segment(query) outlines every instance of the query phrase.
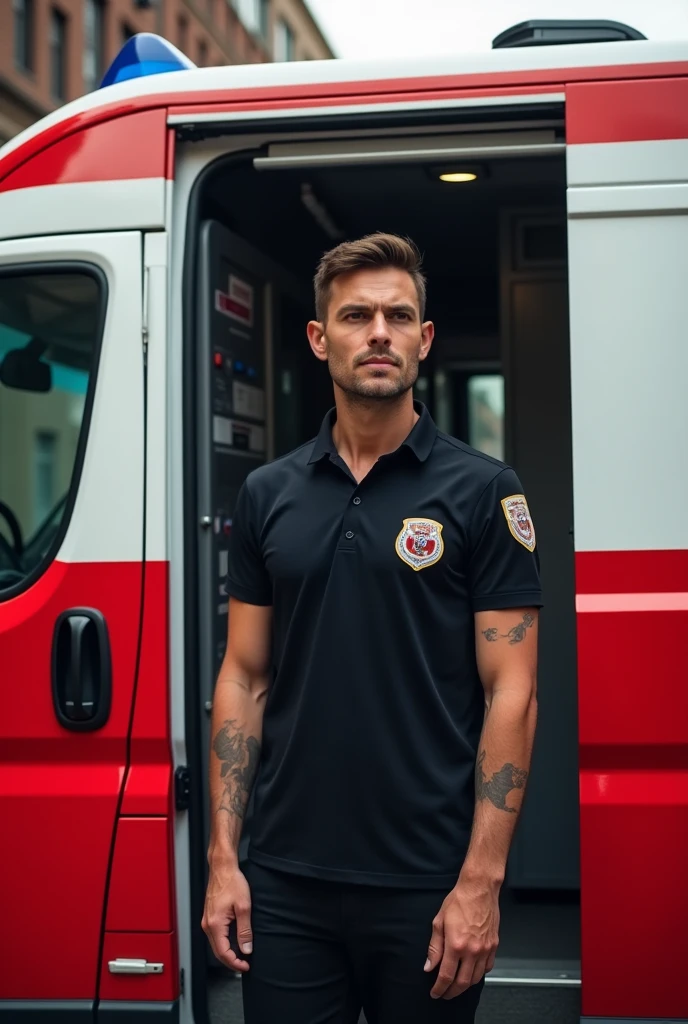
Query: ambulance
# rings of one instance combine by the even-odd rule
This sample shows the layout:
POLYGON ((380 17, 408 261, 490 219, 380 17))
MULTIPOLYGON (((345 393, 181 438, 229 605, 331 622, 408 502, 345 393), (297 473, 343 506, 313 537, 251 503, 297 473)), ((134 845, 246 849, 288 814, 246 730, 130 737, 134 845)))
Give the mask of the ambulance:
POLYGON ((510 1022, 688 1020, 688 888, 688 42, 653 42, 618 22, 526 22, 501 33, 489 52, 410 60, 338 60, 197 69, 165 39, 141 34, 125 44, 98 90, 56 110, 0 150, 0 1022, 239 1024, 239 984, 213 960, 201 928, 208 828, 207 765, 213 685, 226 643, 227 599, 222 586, 236 494, 248 472, 312 437, 332 401, 330 378, 309 352, 303 328, 313 315, 312 276, 319 256, 339 241, 380 229, 411 236, 423 251, 437 339, 414 390, 441 428, 517 467, 535 517, 545 593, 539 675, 540 720, 530 786, 503 889, 500 953, 480 1011, 510 1022))

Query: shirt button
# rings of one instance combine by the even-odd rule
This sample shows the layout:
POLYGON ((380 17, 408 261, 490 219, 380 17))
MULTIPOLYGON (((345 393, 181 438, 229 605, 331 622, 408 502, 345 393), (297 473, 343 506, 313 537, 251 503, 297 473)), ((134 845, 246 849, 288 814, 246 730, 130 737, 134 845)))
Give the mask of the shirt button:
POLYGON ((358 505, 361 503, 361 498, 359 497, 354 497, 353 502, 353 504, 358 505))
POLYGON ((347 531, 345 535, 347 539, 353 539, 354 537, 354 532, 350 531, 347 531))

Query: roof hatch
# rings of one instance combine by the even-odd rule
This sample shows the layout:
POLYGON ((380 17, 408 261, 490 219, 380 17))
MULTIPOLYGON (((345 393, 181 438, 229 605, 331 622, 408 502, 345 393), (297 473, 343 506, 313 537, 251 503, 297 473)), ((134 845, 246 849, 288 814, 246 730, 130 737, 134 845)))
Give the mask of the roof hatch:
POLYGON ((531 20, 512 26, 493 39, 492 49, 546 45, 642 40, 647 38, 636 29, 619 22, 604 20, 531 20))

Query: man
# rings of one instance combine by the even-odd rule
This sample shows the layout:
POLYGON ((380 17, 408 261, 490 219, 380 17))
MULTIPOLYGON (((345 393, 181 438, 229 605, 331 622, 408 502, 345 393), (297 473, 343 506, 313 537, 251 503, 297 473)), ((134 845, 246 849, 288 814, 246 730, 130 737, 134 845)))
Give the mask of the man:
POLYGON ((471 1023, 498 944, 499 892, 527 777, 536 718, 536 633, 541 597, 533 523, 517 476, 502 464, 439 432, 426 409, 412 400, 412 388, 433 341, 433 323, 424 320, 425 283, 416 246, 394 235, 377 234, 340 245, 323 256, 315 278, 316 320, 307 325, 314 356, 328 363, 336 400, 316 439, 250 474, 239 496, 233 527, 227 584, 230 601, 228 646, 214 698, 210 779, 212 819, 209 882, 203 924, 217 958, 243 975, 246 1024, 355 1024, 362 1007, 369 1024, 471 1023), (255 779, 254 809, 245 874, 237 854, 242 822, 255 779))

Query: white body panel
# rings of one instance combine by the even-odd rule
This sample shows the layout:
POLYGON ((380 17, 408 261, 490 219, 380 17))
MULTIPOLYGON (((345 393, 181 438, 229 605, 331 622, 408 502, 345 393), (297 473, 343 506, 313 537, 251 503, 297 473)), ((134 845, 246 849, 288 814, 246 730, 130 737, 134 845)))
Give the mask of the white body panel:
POLYGON ((167 498, 168 440, 168 373, 167 324, 169 237, 166 232, 147 233, 144 238, 144 317, 147 346, 147 385, 148 417, 147 422, 146 557, 147 561, 165 561, 168 557, 168 502, 167 498))
POLYGON ((28 237, 56 232, 107 231, 161 229, 165 222, 165 178, 144 178, 108 181, 67 183, 14 189, 0 193, 0 238, 28 237))
POLYGON ((635 185, 646 183, 678 183, 688 181, 688 139, 670 139, 662 140, 568 145, 567 150, 567 182, 569 187, 635 185))
POLYGON ((607 192, 607 203, 599 202, 594 217, 575 217, 580 210, 575 189, 570 191, 569 254, 575 539, 577 551, 675 549, 688 547, 688 478, 685 455, 688 421, 686 382, 688 378, 688 287, 688 184, 631 190, 646 193, 641 215, 629 215, 628 206, 618 199, 624 188, 594 191, 607 192), (663 189, 671 189, 681 197, 681 205, 662 206, 663 189))

